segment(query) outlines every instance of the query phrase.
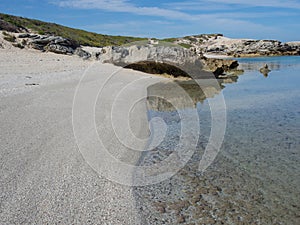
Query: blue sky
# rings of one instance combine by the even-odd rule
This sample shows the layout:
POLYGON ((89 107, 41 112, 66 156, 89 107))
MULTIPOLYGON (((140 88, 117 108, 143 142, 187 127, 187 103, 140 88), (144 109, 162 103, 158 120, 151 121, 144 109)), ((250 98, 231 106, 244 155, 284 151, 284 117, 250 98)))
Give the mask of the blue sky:
POLYGON ((135 0, 0 0, 0 12, 10 14, 52 22, 72 27, 105 34, 164 38, 167 37, 177 37, 195 34, 210 33, 222 33, 226 36, 234 38, 275 39, 285 41, 300 40, 300 0, 214 0, 199 0, 173 1, 165 0, 157 1, 135 0))

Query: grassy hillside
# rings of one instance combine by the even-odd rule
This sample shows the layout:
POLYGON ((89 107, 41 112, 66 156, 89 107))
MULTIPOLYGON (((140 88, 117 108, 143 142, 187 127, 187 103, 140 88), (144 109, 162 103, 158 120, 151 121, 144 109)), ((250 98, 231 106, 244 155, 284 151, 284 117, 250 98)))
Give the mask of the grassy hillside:
POLYGON ((174 38, 170 38, 162 39, 162 41, 173 43, 176 43, 181 46, 185 48, 190 48, 196 45, 197 46, 201 45, 204 42, 209 40, 210 39, 215 38, 215 39, 219 36, 223 36, 223 34, 199 34, 201 35, 196 35, 181 37, 174 38))
POLYGON ((70 39, 75 41, 81 45, 96 46, 96 47, 107 46, 113 45, 116 46, 132 42, 137 41, 145 40, 145 38, 129 37, 123 36, 116 36, 104 35, 77 29, 67 27, 53 23, 42 22, 42 21, 31 19, 14 16, 9 15, 0 13, 0 30, 16 31, 23 30, 31 30, 36 32, 40 34, 49 34, 59 36, 70 39))

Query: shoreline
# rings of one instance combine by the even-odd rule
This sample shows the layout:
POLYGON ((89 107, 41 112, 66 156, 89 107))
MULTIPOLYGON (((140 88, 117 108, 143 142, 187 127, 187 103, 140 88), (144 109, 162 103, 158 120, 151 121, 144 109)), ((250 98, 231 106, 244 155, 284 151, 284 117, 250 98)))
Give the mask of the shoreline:
MULTIPOLYGON (((297 92, 293 92, 289 98, 281 96, 279 99, 258 101, 265 93, 261 93, 243 105, 238 103, 246 100, 242 97, 239 101, 230 99, 240 99, 232 96, 242 92, 238 89, 232 91, 228 100, 229 120, 228 132, 225 137, 223 146, 215 160, 204 173, 199 173, 198 168, 205 146, 208 142, 209 134, 204 131, 210 131, 209 117, 210 111, 201 110, 203 123, 201 127, 204 136, 199 139, 199 149, 181 171, 171 178, 160 183, 148 186, 135 188, 135 195, 140 213, 144 218, 143 224, 211 224, 250 223, 267 224, 276 222, 280 224, 298 221, 299 203, 295 200, 299 194, 298 187, 299 180, 294 172, 297 167, 297 158, 295 161, 293 154, 286 154, 289 150, 297 153, 297 126, 287 117, 285 123, 276 123, 278 115, 270 116, 270 112, 276 111, 280 115, 285 115, 280 110, 284 112, 291 112, 296 109, 296 98, 297 92), (245 121, 253 121, 247 129, 239 133, 240 127, 244 126, 245 121), (291 148, 280 144, 290 135, 291 148), (266 132, 276 136, 278 143, 274 144, 274 138, 269 139, 264 136, 266 132), (290 133, 282 135, 286 129, 291 129, 290 133), (245 143, 253 143, 253 138, 257 141, 253 146, 245 143), (278 161, 278 157, 283 157, 286 161, 278 161), (281 102, 289 102, 283 107, 281 102), (260 157, 264 159, 268 158, 264 162, 260 161, 260 157), (290 179, 285 174, 289 174, 294 179, 290 179), (269 107, 265 107, 266 103, 271 103, 269 107), (290 110, 286 105, 294 106, 290 110), (285 194, 288 189, 290 194, 285 194), (258 133, 255 137, 252 133, 258 133), (282 148, 288 150, 283 152, 282 148), (287 209, 290 213, 286 214, 287 209)), ((149 118, 160 117, 166 121, 173 121, 169 125, 171 135, 166 137, 163 143, 145 157, 142 164, 147 165, 159 163, 171 154, 174 148, 173 143, 180 138, 172 124, 180 123, 178 118, 168 111, 169 106, 164 107, 154 102, 149 118)), ((253 83, 251 89, 256 90, 260 89, 257 83, 253 83)), ((256 81, 260 84, 262 77, 254 75, 256 81)), ((246 76, 241 84, 248 88, 246 76)), ((277 79, 276 83, 281 80, 278 75, 273 77, 277 79)), ((290 75, 296 77, 297 71, 290 75)), ((285 86, 277 85, 281 88, 285 90, 285 86)), ((289 76, 291 70, 284 75, 289 76)), ((192 110, 187 106, 187 112, 192 110)), ((270 87, 274 85, 264 83, 270 87)), ((179 124, 176 129, 181 129, 179 124)), ((252 74, 248 70, 248 75, 252 74)))
MULTIPOLYGON (((81 138, 87 141, 78 144, 74 138, 73 121, 72 115, 74 94, 80 79, 85 70, 90 67, 93 62, 74 56, 60 55, 52 53, 43 53, 32 49, 11 49, 0 49, 1 60, 0 85, 2 103, 0 117, 5 132, 1 135, 2 148, 2 169, 1 183, 5 183, 0 190, 4 194, 2 198, 1 215, 3 223, 16 223, 21 220, 30 223, 52 223, 56 222, 69 223, 85 223, 89 221, 104 223, 140 224, 141 216, 139 211, 141 206, 136 197, 134 188, 118 184, 97 173, 97 166, 86 162, 85 155, 80 151, 81 147, 90 147, 97 152, 100 148, 92 142, 94 137, 87 132, 83 132, 81 138), (39 85, 25 85, 35 83, 39 85), (33 208, 36 213, 32 214, 33 208)), ((107 87, 105 92, 103 105, 95 107, 95 121, 88 121, 80 112, 78 116, 84 128, 88 130, 96 124, 100 131, 99 135, 105 140, 110 151, 120 160, 139 165, 144 159, 143 153, 130 151, 115 139, 110 142, 113 130, 106 116, 111 114, 107 110, 112 106, 119 91, 126 87, 129 95, 122 98, 124 105, 120 104, 118 121, 122 122, 127 114, 126 107, 128 96, 138 98, 145 97, 147 85, 170 78, 162 76, 153 75, 131 70, 123 70, 119 67, 108 64, 96 63, 100 66, 96 77, 83 81, 84 89, 88 92, 98 85, 105 83, 111 74, 121 70, 107 87), (143 78, 148 82, 136 83, 143 78)), ((135 133, 146 135, 148 131, 147 105, 143 102, 133 113, 132 120, 135 133)), ((179 201, 166 206, 159 203, 150 207, 158 215, 168 207, 179 214, 174 214, 174 222, 181 222, 188 219, 184 215, 186 206, 179 201)), ((222 195, 222 191, 213 183, 206 185, 205 180, 201 180, 197 174, 191 174, 193 184, 202 182, 204 187, 201 191, 205 190, 208 194, 203 196, 208 198, 216 193, 222 195)), ((159 186, 166 189, 174 188, 177 183, 175 176, 172 185, 167 181, 159 186)), ((183 173, 190 173, 193 164, 186 167, 183 173)), ((130 180, 134 174, 130 171, 132 176, 124 177, 126 182, 135 182, 130 180)), ((127 130, 121 126, 118 130, 125 135, 127 130)), ((142 147, 145 142, 140 142, 137 146, 142 147)), ((195 196, 195 204, 201 201, 195 196)), ((179 189, 174 192, 184 195, 179 189)), ((199 160, 196 155, 195 162, 199 160)))
MULTIPOLYGON (((1 136, 2 174, 0 180, 2 184, 0 190, 2 194, 1 201, 1 223, 17 223, 21 221, 28 223, 54 223, 59 222, 67 224, 74 223, 86 223, 90 221, 101 224, 108 223, 121 224, 140 224, 132 193, 132 188, 110 181, 105 177, 97 173, 88 165, 76 143, 74 137, 72 121, 72 108, 74 93, 81 77, 85 70, 91 65, 91 61, 85 61, 78 57, 39 52, 34 50, 21 49, 0 49, 1 58, 0 63, 2 68, 0 73, 1 105, 0 119, 3 132, 1 136), (36 83, 40 85, 25 85, 28 83, 36 83), (35 213, 31 213, 34 208, 35 213)), ((146 78, 152 81, 165 79, 129 70, 123 70, 116 77, 117 82, 109 84, 105 105, 115 99, 109 94, 114 90, 120 91, 124 86, 142 78, 146 78)), ((84 88, 90 89, 93 85, 102 83, 112 73, 121 69, 109 64, 100 64, 101 69, 95 81, 91 80, 84 83, 84 88)), ((119 157, 123 160, 131 162, 135 154, 127 154, 128 150, 119 143, 111 142, 111 147, 120 153, 119 157)), ((146 127, 140 127, 142 117, 146 117, 146 108, 139 107, 134 113, 139 119, 132 122, 136 132, 146 127)), ((143 96, 145 86, 133 83, 128 91, 135 96, 143 96)), ((99 116, 97 125, 101 127, 107 125, 99 116)), ((82 121, 84 125, 88 126, 83 116, 82 121)), ((101 116, 108 115, 105 111, 101 116)), ((92 137, 86 134, 87 138, 92 137)), ((124 110, 123 115, 127 114, 124 110)))
POLYGON ((238 56, 228 55, 218 54, 209 54, 205 53, 204 56, 208 58, 217 59, 236 59, 238 60, 240 58, 256 58, 273 57, 279 57, 296 56, 300 56, 300 55, 284 54, 276 55, 278 54, 270 55, 253 54, 242 54, 238 56))

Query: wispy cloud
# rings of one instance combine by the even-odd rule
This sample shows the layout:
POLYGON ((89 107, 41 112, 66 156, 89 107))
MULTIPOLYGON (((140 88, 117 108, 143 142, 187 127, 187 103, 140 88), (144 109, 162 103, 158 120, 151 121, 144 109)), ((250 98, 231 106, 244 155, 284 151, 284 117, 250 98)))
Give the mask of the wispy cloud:
POLYGON ((99 24, 95 21, 88 27, 96 32, 107 31, 107 33, 121 32, 123 34, 128 33, 130 28, 131 34, 141 33, 158 36, 171 36, 184 34, 212 32, 218 32, 226 34, 233 37, 241 37, 241 35, 246 37, 267 38, 282 37, 290 40, 300 26, 296 23, 300 7, 300 0, 253 0, 249 1, 239 0, 188 0, 180 2, 174 2, 162 1, 158 4, 153 1, 151 6, 131 0, 49 0, 62 7, 81 9, 96 9, 103 11, 110 12, 116 16, 115 20, 111 19, 104 24, 99 24), (133 25, 131 21, 135 21, 137 14, 141 19, 133 25), (291 23, 296 29, 290 31, 291 23), (127 13, 126 17, 117 13, 127 13), (165 22, 153 24, 157 20, 165 22), (173 24, 165 24, 170 21, 173 24))
POLYGON ((55 3, 60 6, 65 7, 70 7, 84 9, 99 9, 114 12, 121 12, 137 14, 137 15, 154 16, 164 17, 166 18, 184 20, 194 20, 193 16, 186 13, 175 10, 171 10, 157 7, 148 7, 138 6, 131 3, 127 0, 64 0, 60 1, 56 1, 55 3))
POLYGON ((296 8, 300 9, 300 2, 297 0, 263 0, 265 1, 259 0, 253 0, 249 1, 241 0, 206 0, 207 2, 211 2, 223 4, 231 4, 244 5, 254 7, 267 7, 286 8, 296 8))
POLYGON ((157 36, 162 35, 163 32, 156 28, 166 27, 165 26, 169 28, 175 25, 171 22, 166 21, 162 20, 149 20, 151 21, 143 20, 130 20, 128 21, 119 22, 99 23, 94 24, 86 25, 82 28, 88 30, 92 30, 95 32, 103 33, 108 33, 112 35, 117 35, 132 36, 132 34, 135 34, 135 36, 144 37, 152 37, 153 35, 157 36), (157 29, 157 33, 153 34, 153 33, 157 29), (148 28, 146 29, 142 29, 146 27, 148 28))
POLYGON ((297 0, 263 0, 265 1, 257 0, 246 1, 244 0, 207 0, 199 1, 195 0, 192 0, 188 1, 171 3, 167 3, 167 5, 172 7, 173 9, 180 10, 228 10, 232 10, 239 6, 240 7, 264 7, 277 8, 296 9, 300 9, 300 2, 297 0))
MULTIPOLYGON (((146 16, 154 16, 161 17, 174 20, 180 20, 195 21, 213 19, 215 20, 227 18, 243 19, 248 18, 268 17, 275 16, 291 16, 293 13, 277 12, 258 12, 254 14, 249 12, 250 13, 232 11, 233 8, 228 5, 230 4, 248 5, 257 6, 265 6, 269 5, 268 1, 261 3, 260 1, 254 0, 250 3, 247 3, 243 1, 237 0, 230 1, 226 0, 205 0, 200 2, 198 1, 192 1, 177 3, 169 3, 164 5, 172 9, 168 9, 157 7, 146 7, 134 5, 134 4, 127 0, 63 0, 61 1, 55 1, 56 4, 62 7, 69 7, 83 9, 98 9, 113 12, 122 12, 146 16), (189 14, 183 10, 190 7, 197 11, 197 5, 199 8, 197 14, 189 14), (214 10, 218 9, 221 11, 208 13, 203 12, 203 9, 213 9, 212 5, 215 5, 214 10), (206 8, 204 6, 205 4, 206 8)), ((294 1, 287 1, 289 4, 285 7, 299 6, 294 1)), ((273 7, 281 5, 282 1, 277 0, 273 0, 274 2, 273 7)), ((299 5, 300 8, 300 2, 299 5)))

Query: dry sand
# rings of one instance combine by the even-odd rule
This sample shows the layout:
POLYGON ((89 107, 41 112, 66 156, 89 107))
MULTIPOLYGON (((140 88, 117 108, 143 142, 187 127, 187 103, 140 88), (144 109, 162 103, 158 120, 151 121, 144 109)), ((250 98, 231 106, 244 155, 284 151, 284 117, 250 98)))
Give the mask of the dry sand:
MULTIPOLYGON (((77 57, 40 52, 35 50, 14 48, 0 38, 3 48, 0 48, 0 118, 1 124, 0 149, 0 224, 139 224, 139 220, 135 206, 131 188, 108 180, 93 169, 93 163, 88 163, 78 147, 73 131, 72 118, 72 111, 73 99, 77 85, 85 70, 92 65, 93 61, 85 61, 77 57)), ((114 77, 117 82, 109 82, 106 90, 120 90, 139 78, 153 79, 162 79, 131 70, 123 70, 114 77)), ((83 89, 88 90, 94 84, 101 84, 115 71, 120 68, 106 64, 98 65, 98 76, 82 84, 83 89)), ((147 133, 148 128, 139 125, 147 123, 146 110, 146 104, 141 104, 133 113, 133 127, 135 131, 147 133)), ((114 151, 119 152, 119 157, 132 163, 138 159, 139 153, 130 156, 130 161, 127 156, 128 150, 121 144, 112 140, 110 145, 114 151)), ((135 96, 144 96, 147 84, 138 83, 130 86, 129 93, 135 96)), ((110 112, 99 108, 99 114, 104 118, 98 118, 96 122, 98 127, 106 129, 107 123, 105 119, 110 112)), ((103 96, 104 104, 112 104, 113 99, 109 91, 103 96)), ((112 135, 113 130, 108 130, 105 137, 112 135)), ((82 121, 83 126, 89 126, 89 124, 82 121)), ((87 141, 91 137, 87 134, 87 141)), ((93 145, 87 142, 88 147, 93 145)), ((122 123, 122 118, 118 118, 122 123)))

